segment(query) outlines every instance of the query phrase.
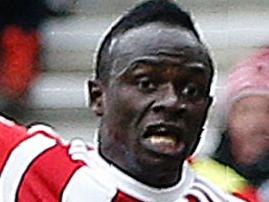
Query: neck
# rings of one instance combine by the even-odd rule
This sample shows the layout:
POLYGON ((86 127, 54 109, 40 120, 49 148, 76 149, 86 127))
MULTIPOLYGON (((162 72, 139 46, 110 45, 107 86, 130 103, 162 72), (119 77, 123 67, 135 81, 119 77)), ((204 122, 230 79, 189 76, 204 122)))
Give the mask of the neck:
POLYGON ((99 150, 100 155, 109 163, 114 165, 117 168, 126 174, 139 181, 149 186, 157 188, 163 188, 170 187, 176 184, 180 181, 181 177, 182 169, 184 160, 180 163, 176 160, 170 158, 165 160, 156 160, 160 162, 150 163, 140 163, 134 159, 130 160, 130 158, 124 161, 114 156, 110 156, 109 153, 103 151, 101 146, 99 150))
POLYGON ((165 187, 159 188, 152 186, 151 187, 148 183, 144 183, 138 180, 127 174, 113 165, 108 163, 105 159, 93 151, 91 156, 90 154, 89 165, 98 169, 101 171, 96 173, 101 176, 101 179, 111 179, 104 183, 109 183, 117 189, 122 191, 128 195, 133 197, 138 198, 142 201, 176 201, 180 198, 183 197, 187 190, 189 190, 195 177, 195 175, 189 167, 187 161, 182 168, 182 179, 174 186, 170 186, 166 188, 165 187))
POLYGON ((148 185, 149 186, 157 188, 165 188, 173 186, 179 182, 181 178, 182 167, 178 166, 165 166, 147 165, 143 165, 141 169, 139 171, 135 171, 129 174, 132 176, 132 177, 141 182, 148 185))

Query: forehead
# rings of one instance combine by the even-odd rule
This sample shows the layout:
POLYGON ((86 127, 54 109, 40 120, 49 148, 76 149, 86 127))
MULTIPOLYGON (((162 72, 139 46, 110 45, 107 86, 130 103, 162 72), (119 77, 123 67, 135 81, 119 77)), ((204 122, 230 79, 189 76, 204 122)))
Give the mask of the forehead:
POLYGON ((143 26, 129 30, 122 35, 112 41, 110 48, 110 52, 112 60, 111 75, 116 75, 125 70, 130 66, 130 64, 142 58, 150 58, 154 57, 156 59, 165 57, 170 58, 177 59, 179 64, 184 61, 189 60, 187 61, 195 62, 206 63, 208 58, 207 52, 203 45, 196 38, 193 33, 179 26, 166 25, 162 23, 150 23, 143 26))

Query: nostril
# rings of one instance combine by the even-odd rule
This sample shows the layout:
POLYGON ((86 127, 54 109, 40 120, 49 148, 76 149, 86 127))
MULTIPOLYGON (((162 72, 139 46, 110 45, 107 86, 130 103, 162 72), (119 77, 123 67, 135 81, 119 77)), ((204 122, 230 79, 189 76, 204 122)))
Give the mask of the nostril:
POLYGON ((180 108, 178 111, 179 114, 184 114, 187 110, 184 108, 180 108))
POLYGON ((180 104, 178 111, 179 113, 183 113, 187 111, 187 105, 185 103, 181 103, 183 104, 180 104))
POLYGON ((168 107, 164 105, 154 105, 152 108, 153 112, 157 113, 162 112, 169 110, 170 111, 175 111, 173 112, 181 114, 186 112, 187 110, 187 105, 183 103, 182 104, 178 104, 177 107, 168 107))
POLYGON ((163 111, 165 108, 165 107, 161 105, 156 105, 158 106, 153 106, 153 111, 156 113, 163 111))

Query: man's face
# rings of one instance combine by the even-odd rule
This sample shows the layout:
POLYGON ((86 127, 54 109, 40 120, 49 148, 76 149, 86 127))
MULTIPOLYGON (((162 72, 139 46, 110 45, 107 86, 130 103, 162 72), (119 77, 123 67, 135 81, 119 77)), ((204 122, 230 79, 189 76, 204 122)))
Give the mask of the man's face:
POLYGON ((111 53, 113 61, 111 61, 112 67, 109 83, 104 87, 103 104, 103 116, 101 121, 100 136, 100 143, 101 153, 116 164, 122 168, 131 167, 136 170, 135 166, 158 164, 165 162, 181 164, 190 153, 199 140, 202 127, 204 123, 210 101, 208 93, 212 74, 208 60, 207 52, 204 48, 197 40, 191 32, 179 27, 173 27, 158 23, 152 23, 128 31, 113 42, 111 53))
POLYGON ((256 160, 267 152, 269 152, 269 96, 250 96, 241 99, 234 104, 233 105, 228 120, 229 134, 231 141, 231 145, 232 153, 234 157, 238 163, 249 164, 254 163, 256 160))

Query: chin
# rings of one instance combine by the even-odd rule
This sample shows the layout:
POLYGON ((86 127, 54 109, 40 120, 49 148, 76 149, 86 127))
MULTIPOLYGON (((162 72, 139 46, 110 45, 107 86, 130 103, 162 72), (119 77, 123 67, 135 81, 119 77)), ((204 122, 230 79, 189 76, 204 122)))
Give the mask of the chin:
POLYGON ((144 164, 149 164, 157 166, 170 166, 174 165, 176 166, 180 166, 188 156, 188 154, 189 152, 184 149, 180 150, 159 150, 155 148, 149 147, 144 148, 145 152, 143 152, 142 157, 143 155, 143 160, 144 164))

